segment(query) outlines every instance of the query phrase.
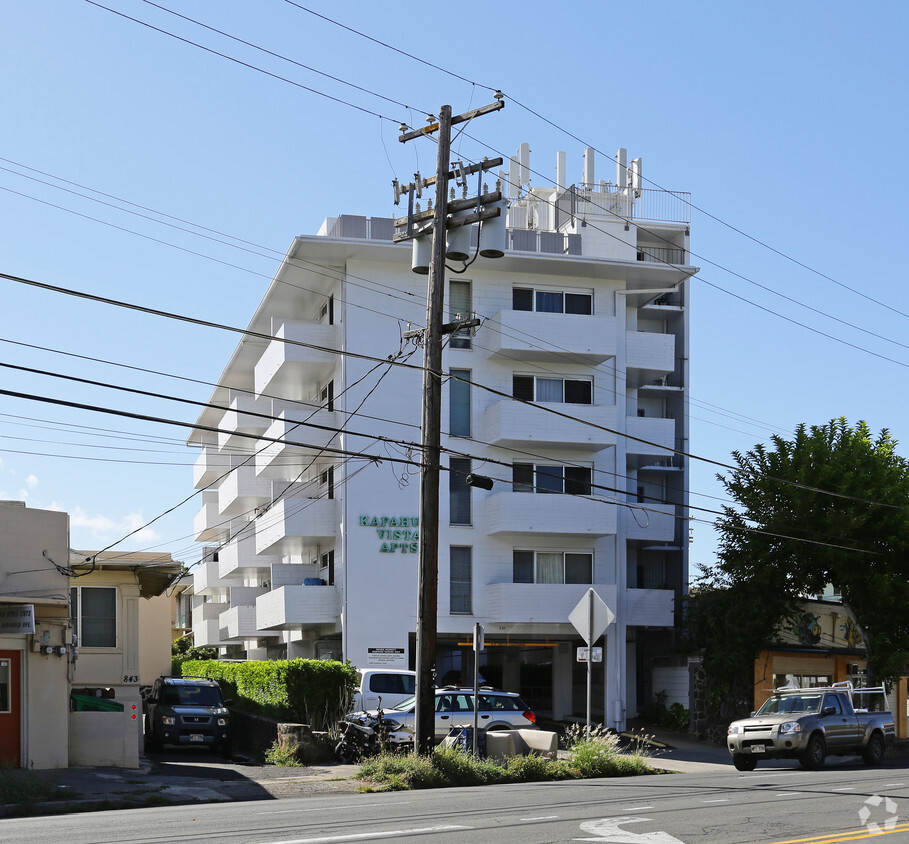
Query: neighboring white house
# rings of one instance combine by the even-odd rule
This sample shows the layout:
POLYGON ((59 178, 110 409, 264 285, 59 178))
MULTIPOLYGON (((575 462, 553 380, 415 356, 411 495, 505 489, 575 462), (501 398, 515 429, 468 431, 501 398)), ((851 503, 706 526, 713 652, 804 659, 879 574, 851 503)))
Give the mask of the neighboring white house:
POLYGON ((162 673, 169 673, 172 627, 169 596, 161 595, 182 570, 182 565, 161 554, 72 552, 69 547, 69 517, 66 513, 28 508, 21 502, 0 502, 0 764, 39 769, 79 765, 138 766, 141 737, 140 681, 149 685, 162 673))
MULTIPOLYGON (((584 712, 586 668, 575 661, 580 639, 567 616, 592 584, 617 617, 604 639, 606 663, 596 665, 596 717, 619 727, 658 691, 653 682, 686 682, 687 668, 673 657, 674 604, 687 587, 688 318, 689 205, 687 195, 632 187, 620 165, 615 184, 595 181, 592 150, 586 151, 584 183, 563 189, 521 186, 508 201, 508 250, 500 260, 478 259, 460 273, 447 273, 446 310, 449 317, 477 315, 481 327, 449 336, 444 355, 443 463, 439 562, 437 677, 442 681, 467 671, 473 623, 485 624, 487 646, 479 661, 484 679, 522 693, 534 708, 561 718, 584 712), (470 471, 494 479, 489 491, 465 484, 470 471)), ((200 449, 193 478, 202 503, 195 522, 196 539, 207 544, 205 559, 194 572, 194 642, 233 657, 335 657, 363 666, 413 667, 416 605, 422 352, 402 338, 405 331, 425 324, 426 276, 411 271, 411 246, 393 244, 391 219, 343 216, 328 219, 317 236, 296 237, 249 324, 250 332, 237 346, 188 443, 200 449), (410 368, 380 363, 400 353, 410 368)), ((563 153, 559 155, 558 184, 566 184, 563 153)))
POLYGON ((72 690, 76 700, 87 704, 86 697, 114 701, 123 711, 81 711, 77 708, 70 712, 70 764, 137 767, 142 743, 142 706, 139 685, 151 685, 158 676, 170 673, 172 636, 171 600, 166 591, 182 572, 182 564, 172 560, 169 553, 70 551, 69 562, 74 574, 69 585, 73 626, 78 644, 78 656, 72 672, 72 690))

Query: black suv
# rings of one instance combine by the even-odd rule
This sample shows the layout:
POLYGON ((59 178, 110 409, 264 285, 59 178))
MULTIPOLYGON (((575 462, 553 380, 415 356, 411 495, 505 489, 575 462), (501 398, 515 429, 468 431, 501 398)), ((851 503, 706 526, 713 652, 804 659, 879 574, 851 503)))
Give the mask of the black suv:
POLYGON ((154 684, 150 692, 145 694, 145 750, 158 750, 163 744, 207 746, 225 755, 229 755, 231 748, 230 715, 227 707, 232 704, 231 700, 223 701, 219 685, 211 679, 182 677, 160 677, 154 684))

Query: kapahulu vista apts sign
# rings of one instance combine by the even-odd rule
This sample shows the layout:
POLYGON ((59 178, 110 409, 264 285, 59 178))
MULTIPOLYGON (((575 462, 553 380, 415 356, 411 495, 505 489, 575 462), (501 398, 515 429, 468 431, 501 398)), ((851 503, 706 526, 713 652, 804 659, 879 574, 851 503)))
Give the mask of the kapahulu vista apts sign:
POLYGON ((419 518, 415 516, 378 516, 360 515, 358 525, 375 529, 380 544, 379 553, 418 553, 419 527, 419 518))

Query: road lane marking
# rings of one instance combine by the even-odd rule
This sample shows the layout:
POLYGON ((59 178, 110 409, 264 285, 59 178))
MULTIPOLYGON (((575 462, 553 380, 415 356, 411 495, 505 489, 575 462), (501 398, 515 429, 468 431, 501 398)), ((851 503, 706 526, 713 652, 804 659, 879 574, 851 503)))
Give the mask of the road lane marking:
POLYGON ((729 802, 729 798, 724 798, 722 799, 718 799, 702 800, 702 803, 716 803, 729 802))
POLYGON ((445 825, 443 826, 403 829, 383 831, 373 831, 362 833, 287 840, 272 842, 266 842, 262 844, 334 844, 338 842, 361 841, 368 841, 383 838, 395 838, 410 835, 421 835, 442 832, 471 829, 472 827, 461 825, 445 825))
MULTIPOLYGON (((362 803, 332 806, 332 809, 363 808, 406 805, 414 801, 397 801, 386 803, 362 803)), ((256 814, 264 815, 311 812, 318 811, 326 811, 324 806, 319 808, 314 808, 287 810, 260 811, 256 814)))
POLYGON ((517 819, 522 822, 539 821, 543 820, 558 819, 559 816, 546 816, 522 818, 517 819))
POLYGON ((838 844, 842 842, 877 837, 890 834, 909 831, 909 824, 903 823, 890 830, 873 831, 863 830, 853 830, 829 833, 822 835, 772 842, 772 844, 838 844))
POLYGON ((647 805, 643 806, 627 807, 623 808, 623 811, 642 811, 654 809, 654 805, 647 805))
POLYGON ((843 791, 854 790, 855 786, 843 786, 845 787, 839 787, 832 790, 834 791, 843 791))

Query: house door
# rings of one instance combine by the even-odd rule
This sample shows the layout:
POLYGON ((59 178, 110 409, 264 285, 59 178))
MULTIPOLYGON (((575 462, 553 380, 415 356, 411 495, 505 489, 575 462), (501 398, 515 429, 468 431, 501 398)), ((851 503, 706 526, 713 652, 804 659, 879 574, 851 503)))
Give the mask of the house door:
POLYGON ((0 766, 4 765, 21 766, 21 702, 20 698, 21 672, 21 651, 0 650, 0 766))

